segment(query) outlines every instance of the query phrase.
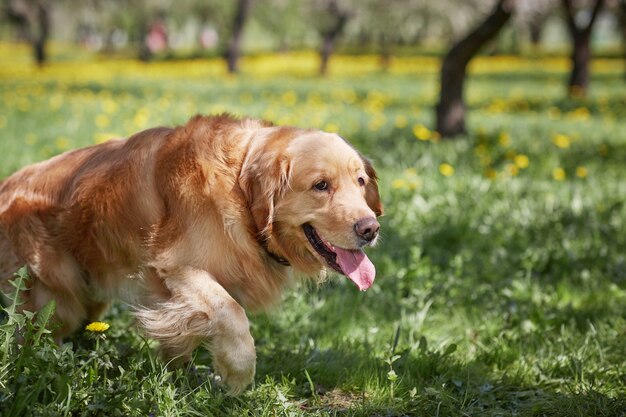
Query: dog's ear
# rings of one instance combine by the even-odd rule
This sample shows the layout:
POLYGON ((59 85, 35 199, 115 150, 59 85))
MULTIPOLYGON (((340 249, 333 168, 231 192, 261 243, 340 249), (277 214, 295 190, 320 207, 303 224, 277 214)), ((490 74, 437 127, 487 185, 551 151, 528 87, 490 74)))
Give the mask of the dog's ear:
POLYGON ((365 171, 369 178, 369 182, 366 186, 365 194, 365 198, 368 205, 374 212, 378 216, 382 216, 384 211, 380 197, 378 187, 378 178, 375 170, 371 162, 366 158, 362 155, 360 155, 365 167, 365 171))
POLYGON ((239 184, 246 200, 254 221, 259 238, 269 238, 272 232, 272 226, 274 218, 274 208, 277 200, 282 197, 289 187, 291 172, 291 165, 290 160, 287 156, 261 150, 256 150, 253 154, 248 156, 243 165, 239 180, 239 184))

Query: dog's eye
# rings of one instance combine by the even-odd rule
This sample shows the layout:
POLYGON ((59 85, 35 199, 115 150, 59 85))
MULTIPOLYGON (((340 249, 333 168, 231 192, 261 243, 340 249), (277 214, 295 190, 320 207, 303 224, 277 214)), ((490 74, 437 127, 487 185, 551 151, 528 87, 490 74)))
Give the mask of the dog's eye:
POLYGON ((365 184, 365 179, 362 177, 358 177, 358 182, 360 186, 364 186, 365 184))
POLYGON ((315 189, 320 191, 324 191, 327 190, 329 185, 327 181, 322 180, 322 181, 317 182, 314 186, 315 189))

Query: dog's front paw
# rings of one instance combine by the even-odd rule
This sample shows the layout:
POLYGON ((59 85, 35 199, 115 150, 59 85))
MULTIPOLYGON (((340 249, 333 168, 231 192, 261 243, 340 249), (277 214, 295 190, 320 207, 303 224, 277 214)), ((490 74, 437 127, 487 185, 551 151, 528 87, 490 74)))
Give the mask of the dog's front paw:
POLYGON ((229 350, 226 349, 217 354, 214 351, 214 366, 216 373, 220 376, 222 384, 224 384, 229 395, 235 396, 240 394, 253 382, 256 368, 256 356, 253 339, 250 336, 249 340, 233 349, 229 350))

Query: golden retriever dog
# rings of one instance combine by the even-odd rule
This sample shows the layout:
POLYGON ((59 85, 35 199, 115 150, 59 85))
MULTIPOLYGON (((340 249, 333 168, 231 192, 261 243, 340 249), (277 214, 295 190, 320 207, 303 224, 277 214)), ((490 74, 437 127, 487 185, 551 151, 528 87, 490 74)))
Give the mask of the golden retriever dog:
POLYGON ((202 343, 211 351, 215 370, 231 394, 238 394, 252 382, 255 372, 256 352, 245 309, 260 309, 271 304, 295 275, 323 276, 327 267, 345 275, 363 291, 372 285, 376 270, 362 249, 376 242, 379 229, 377 218, 382 212, 374 167, 338 135, 312 130, 275 126, 263 121, 222 116, 196 116, 182 127, 149 129, 130 137, 64 153, 46 161, 30 165, 0 182, 0 281, 8 292, 8 281, 22 265, 27 265, 31 278, 23 295, 23 310, 36 311, 54 299, 56 303, 55 322, 58 326, 54 337, 59 340, 102 314, 113 298, 120 297, 132 306, 141 329, 158 342, 165 359, 190 360, 192 351, 202 343))

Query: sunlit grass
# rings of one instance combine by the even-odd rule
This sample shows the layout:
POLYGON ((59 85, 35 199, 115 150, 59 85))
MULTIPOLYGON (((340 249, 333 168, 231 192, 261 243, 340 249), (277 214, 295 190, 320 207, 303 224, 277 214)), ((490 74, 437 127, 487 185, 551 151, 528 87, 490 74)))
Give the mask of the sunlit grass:
MULTIPOLYGON (((244 57, 238 77, 226 74, 224 63, 219 59, 141 63, 126 59, 109 60, 53 45, 53 62, 42 69, 33 68, 28 48, 0 43, 0 178, 27 164, 70 149, 130 135, 149 126, 182 124, 195 113, 227 112, 264 118, 277 122, 338 132, 375 161, 387 214, 382 219, 382 243, 369 253, 377 266, 378 278, 369 292, 360 293, 338 276, 321 288, 288 290, 281 308, 251 317, 259 358, 256 385, 240 399, 228 399, 212 382, 207 353, 198 350, 193 371, 170 371, 154 357, 153 346, 134 331, 128 312, 119 305, 105 318, 110 328, 98 346, 84 333, 58 351, 45 336, 37 349, 13 350, 0 367, 0 404, 11 404, 7 417, 29 407, 32 415, 94 414, 149 415, 503 415, 620 416, 626 408, 626 204, 626 129, 626 89, 620 60, 595 60, 589 98, 566 99, 567 58, 481 57, 472 64, 467 87, 469 135, 456 141, 443 141, 433 129, 433 108, 437 101, 438 59, 431 57, 395 57, 388 72, 380 72, 377 56, 336 56, 328 78, 317 77, 317 56, 310 52, 244 57), (29 383, 30 391, 14 388, 29 383)), ((1 335, 14 344, 15 327, 4 326, 1 335)))

